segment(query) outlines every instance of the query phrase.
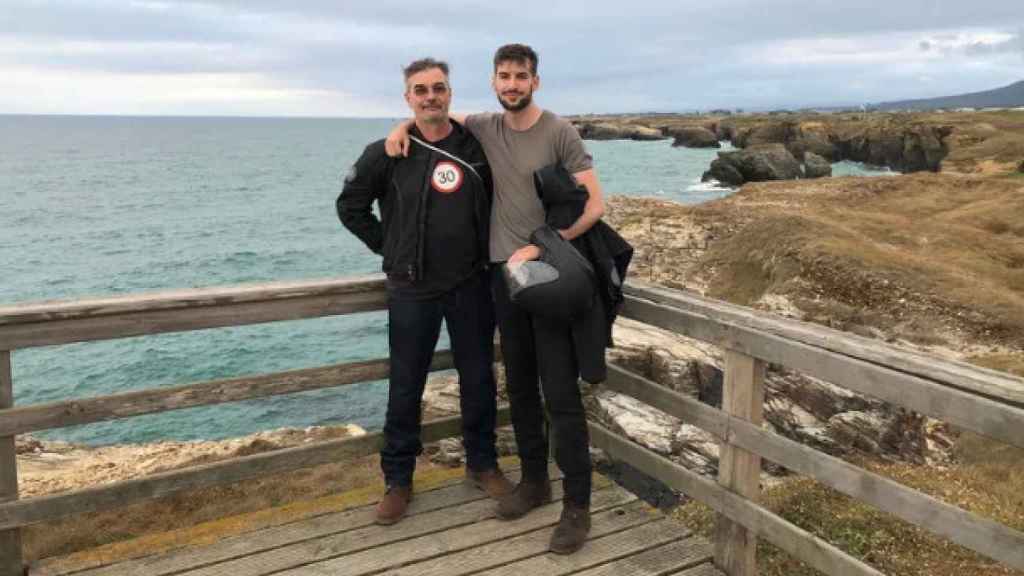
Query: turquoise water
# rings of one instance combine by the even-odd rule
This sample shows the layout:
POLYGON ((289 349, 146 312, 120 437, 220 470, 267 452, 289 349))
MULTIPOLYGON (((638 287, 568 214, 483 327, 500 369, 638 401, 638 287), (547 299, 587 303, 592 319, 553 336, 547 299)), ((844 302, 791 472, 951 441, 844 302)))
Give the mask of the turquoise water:
MULTIPOLYGON (((384 136, 393 120, 202 118, 64 117, 0 116, 0 305, 44 299, 113 295, 176 288, 345 276, 379 271, 379 260, 341 227, 333 211, 341 176, 370 140, 384 136)), ((385 313, 375 313, 14 351, 15 403, 25 405, 379 357, 387 355, 385 313)), ((382 426, 387 383, 377 382, 261 400, 194 409, 51 431, 44 436, 94 444, 230 437, 270 428, 353 422, 372 430, 382 426)), ((666 142, 589 142, 607 194, 644 195, 693 204, 730 192, 698 181, 717 151, 673 148, 666 142)), ((847 170, 872 173, 853 164, 847 170)))

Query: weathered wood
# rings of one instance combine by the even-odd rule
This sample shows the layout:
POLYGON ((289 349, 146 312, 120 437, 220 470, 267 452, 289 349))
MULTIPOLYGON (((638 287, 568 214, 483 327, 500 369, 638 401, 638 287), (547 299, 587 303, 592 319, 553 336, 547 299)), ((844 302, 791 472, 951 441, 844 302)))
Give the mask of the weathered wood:
MULTIPOLYGON (((18 484, 15 439, 13 435, 0 434, 0 504, 18 499, 18 484)), ((24 571, 20 528, 0 529, 0 576, 22 576, 24 571)), ((13 406, 13 385, 11 361, 11 352, 7 350, 0 350, 0 409, 13 406)))
MULTIPOLYGON (((492 543, 514 545, 523 534, 535 534, 538 529, 551 526, 557 522, 561 504, 553 503, 536 509, 522 519, 512 522, 490 519, 473 524, 445 530, 437 530, 412 539, 395 539, 387 544, 353 553, 333 554, 330 549, 324 549, 319 558, 328 557, 329 559, 311 562, 308 558, 292 569, 274 573, 291 576, 317 574, 330 574, 334 576, 374 574, 404 566, 424 567, 424 572, 413 572, 427 576, 432 572, 430 562, 435 559, 440 561, 451 560, 449 575, 457 574, 461 551, 468 550, 481 554, 492 543)), ((595 492, 593 501, 602 518, 607 517, 606 527, 613 524, 620 529, 651 519, 640 517, 636 507, 628 504, 637 502, 635 497, 617 486, 595 492), (625 509, 627 513, 617 513, 625 509)), ((237 572, 226 570, 218 573, 209 573, 204 576, 226 576, 237 572)), ((246 576, 263 576, 266 572, 257 571, 246 576)))
POLYGON ((883 366, 742 326, 731 324, 692 312, 627 296, 622 315, 652 325, 722 346, 768 362, 777 363, 861 393, 931 416, 1004 442, 1024 447, 1024 409, 883 366))
POLYGON ((711 563, 707 563, 678 572, 673 572, 668 576, 726 576, 711 563))
POLYGON ((848 495, 1012 567, 1024 570, 1024 533, 943 502, 893 481, 741 420, 732 418, 698 400, 668 389, 620 367, 611 365, 605 387, 631 396, 688 422, 693 422, 722 439, 729 438, 730 442, 794 471, 816 479, 848 495))
MULTIPOLYGON (((201 568, 291 545, 370 526, 376 522, 376 503, 336 511, 225 538, 208 545, 180 547, 146 556, 100 563, 86 564, 59 557, 44 560, 33 566, 33 576, 58 576, 73 573, 77 576, 120 576, 127 573, 136 576, 168 576, 188 570, 201 568)), ((486 493, 463 479, 454 479, 439 486, 423 491, 417 491, 407 511, 408 517, 488 499, 486 493)), ((552 464, 548 467, 553 491, 559 491, 562 477, 557 467, 552 464)), ((519 468, 510 468, 504 471, 511 482, 518 482, 521 474, 519 468)))
MULTIPOLYGON (((283 542, 254 554, 242 556, 229 561, 212 564, 187 572, 188 576, 213 576, 225 574, 237 574, 249 576, 262 576, 308 564, 357 553, 393 543, 427 535, 442 531, 467 527, 493 518, 495 506, 493 500, 480 498, 418 515, 410 515, 394 526, 381 526, 373 524, 342 530, 320 537, 311 536, 295 542, 283 542)), ((146 570, 132 573, 136 576, 155 576, 159 573, 146 570)), ((552 486, 561 496, 560 481, 552 486)), ((417 494, 414 501, 422 496, 417 494)))
MULTIPOLYGON (((54 318, 35 322, 9 323, 0 327, 0 346, 13 349, 135 336, 319 317, 384 309, 386 305, 386 292, 382 289, 371 291, 362 285, 361 290, 336 293, 291 294, 286 298, 236 302, 228 300, 193 301, 186 298, 186 305, 160 305, 162 301, 144 302, 129 306, 111 306, 91 315, 80 311, 67 317, 54 313, 54 318)), ((9 316, 17 317, 17 313, 7 312, 9 316)))
POLYGON ((69 320, 77 320, 142 312, 218 307, 244 303, 260 303, 359 293, 379 293, 385 290, 383 273, 360 276, 317 280, 289 281, 217 287, 195 288, 98 298, 32 302, 0 307, 0 326, 69 320))
POLYGON ((591 443, 605 451, 611 458, 624 461, 672 488, 680 491, 706 504, 714 510, 741 524, 766 540, 829 576, 883 576, 880 572, 758 505, 721 487, 716 483, 682 467, 670 460, 613 433, 594 423, 589 423, 591 443))
MULTIPOLYGON (((35 405, 0 411, 0 436, 16 434, 130 417, 152 413, 280 395, 384 379, 389 377, 389 363, 387 359, 373 360, 254 376, 221 380, 76 400, 35 405)), ((445 370, 455 367, 450 351, 439 351, 434 354, 431 370, 445 370)))
MULTIPOLYGON (((547 522, 531 521, 531 529, 514 528, 515 537, 507 533, 510 527, 500 526, 502 537, 490 539, 487 543, 470 547, 463 544, 461 540, 447 538, 448 533, 438 534, 438 541, 427 543, 420 549, 429 553, 436 545, 446 542, 457 542, 456 546, 446 547, 443 556, 405 564, 400 567, 384 572, 385 576, 465 576, 483 570, 546 552, 561 509, 561 502, 546 507, 547 522)), ((592 526, 588 538, 593 540, 627 529, 652 523, 660 525, 652 515, 643 509, 639 502, 613 508, 604 505, 592 515, 592 526)), ((525 518, 513 523, 504 522, 501 524, 518 524, 531 518, 538 511, 533 511, 525 518)))
MULTIPOLYGON (((692 537, 632 554, 620 560, 598 566, 576 573, 579 576, 661 576, 673 570, 679 570, 709 563, 713 555, 711 545, 701 537, 692 537)), ((542 571, 535 572, 508 572, 509 576, 521 574, 548 574, 542 571)), ((594 543, 595 548, 602 547, 602 540, 594 543)), ((496 576, 487 571, 480 576, 496 576)))
MULTIPOLYGON (((735 419, 747 421, 759 427, 763 420, 765 366, 763 361, 731 350, 726 350, 722 406, 725 413, 735 419)), ((743 526, 720 514, 717 520, 715 542, 715 566, 731 576, 753 576, 757 573, 756 560, 757 539, 755 534, 743 526)), ((722 446, 719 462, 719 474, 718 481, 721 486, 749 500, 756 501, 758 496, 761 465, 760 456, 726 441, 722 446)))
MULTIPOLYGON (((375 433, 358 437, 322 442, 162 473, 142 478, 48 496, 22 500, 0 505, 0 530, 56 519, 71 515, 121 507, 131 503, 165 496, 181 491, 228 484, 248 479, 341 461, 347 458, 371 454, 379 450, 383 442, 381 434, 375 433)), ((451 417, 424 423, 421 435, 425 443, 461 434, 461 418, 451 417)), ((508 424, 508 408, 499 409, 499 425, 508 424)))
POLYGON ((572 574, 591 576, 655 576, 669 569, 693 566, 709 560, 711 556, 711 548, 707 541, 700 538, 687 538, 689 531, 679 523, 670 519, 646 524, 588 542, 581 550, 570 555, 558 555, 550 552, 473 574, 476 576, 509 576, 532 575, 557 576, 572 574))
POLYGON ((731 324, 743 326, 874 363, 998 400, 1024 406, 1024 379, 1001 372, 947 359, 941 359, 887 343, 807 323, 677 290, 673 290, 639 281, 631 281, 625 285, 625 292, 629 295, 676 307, 731 324))

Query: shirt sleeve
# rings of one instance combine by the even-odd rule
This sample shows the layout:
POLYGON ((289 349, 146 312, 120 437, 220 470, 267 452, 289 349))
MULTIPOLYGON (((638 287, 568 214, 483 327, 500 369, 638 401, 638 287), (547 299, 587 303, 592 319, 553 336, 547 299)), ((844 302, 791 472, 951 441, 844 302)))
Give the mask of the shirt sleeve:
POLYGON ((344 177, 342 191, 336 202, 336 207, 339 218, 345 227, 349 230, 374 252, 380 254, 383 247, 383 231, 382 224, 372 211, 373 202, 381 196, 386 189, 382 177, 385 158, 382 145, 377 143, 369 145, 344 177))
POLYGON ((491 119, 492 113, 476 113, 466 116, 465 121, 465 128, 475 137, 479 140, 486 127, 491 119))
POLYGON ((576 128, 568 121, 560 118, 560 125, 557 133, 558 153, 564 168, 571 174, 575 174, 593 168, 593 162, 592 157, 586 149, 585 145, 576 128))

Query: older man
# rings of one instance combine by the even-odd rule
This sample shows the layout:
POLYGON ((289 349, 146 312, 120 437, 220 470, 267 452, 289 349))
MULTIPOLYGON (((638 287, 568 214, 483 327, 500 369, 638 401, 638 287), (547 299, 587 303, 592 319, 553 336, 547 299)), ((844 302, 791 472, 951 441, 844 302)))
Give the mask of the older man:
POLYGON ((493 372, 494 315, 487 269, 491 188, 490 170, 479 142, 458 124, 451 121, 448 112, 451 96, 447 63, 428 58, 413 62, 404 69, 406 100, 416 119, 411 130, 412 145, 407 158, 387 157, 383 140, 370 144, 348 174, 336 205, 341 222, 373 251, 383 256, 383 270, 387 275, 390 358, 390 382, 381 463, 387 490, 377 508, 377 522, 390 525, 403 517, 411 497, 415 459, 423 451, 420 439, 421 401, 428 370, 443 319, 446 323, 459 379, 464 442, 467 456, 467 477, 494 498, 504 496, 512 487, 498 468, 495 449, 496 387, 493 372), (381 221, 373 215, 372 203, 380 205, 381 221))

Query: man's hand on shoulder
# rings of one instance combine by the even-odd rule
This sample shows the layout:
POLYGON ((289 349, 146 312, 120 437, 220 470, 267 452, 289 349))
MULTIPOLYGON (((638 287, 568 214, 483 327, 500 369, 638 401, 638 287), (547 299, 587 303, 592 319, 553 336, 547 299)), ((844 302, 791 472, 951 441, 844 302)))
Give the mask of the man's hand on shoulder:
POLYGON ((412 120, 405 120, 394 127, 388 135, 385 142, 385 151, 388 156, 393 157, 407 157, 410 144, 409 132, 414 123, 412 120))

